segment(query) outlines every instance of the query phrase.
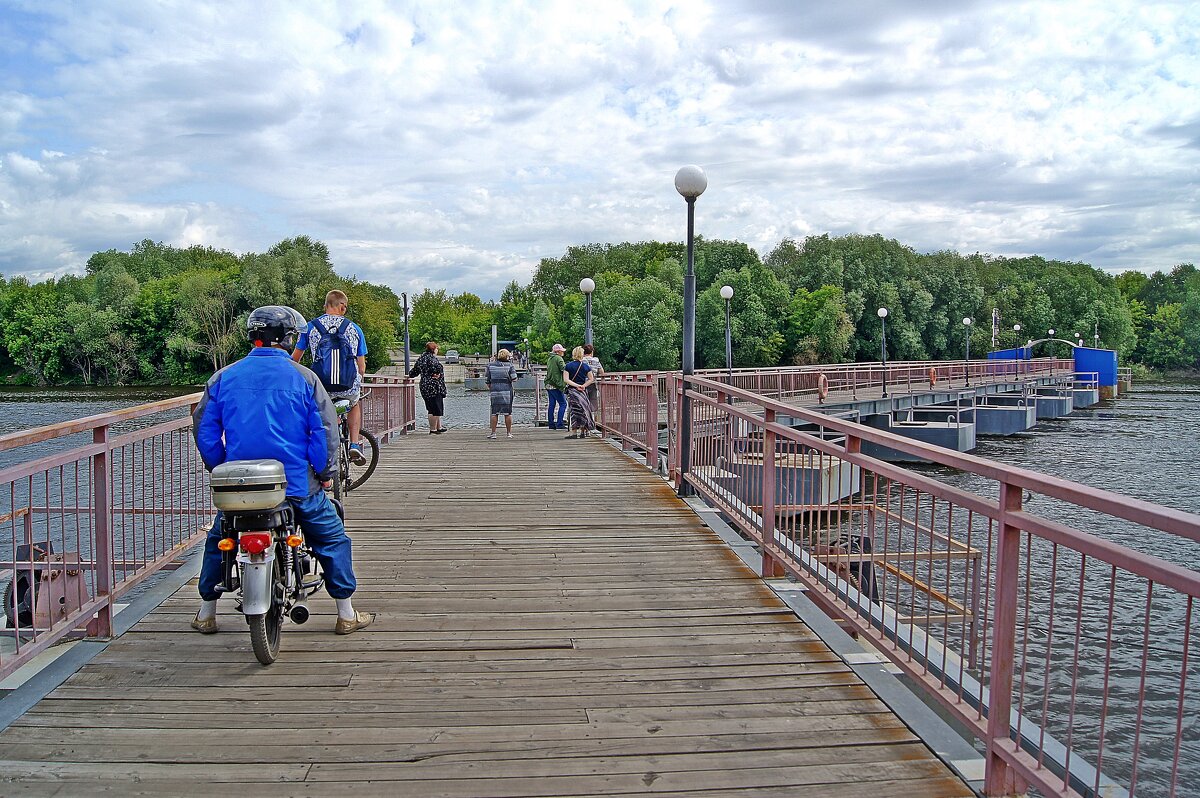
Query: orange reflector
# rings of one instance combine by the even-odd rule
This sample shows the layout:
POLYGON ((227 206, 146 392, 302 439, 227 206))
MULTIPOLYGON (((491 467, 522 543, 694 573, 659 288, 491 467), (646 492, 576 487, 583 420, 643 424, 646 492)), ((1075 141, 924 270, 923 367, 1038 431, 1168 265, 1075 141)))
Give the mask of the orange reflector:
POLYGON ((218 548, 221 552, 232 551, 235 547, 236 543, 234 539, 230 538, 226 538, 219 541, 218 548))
POLYGON ((303 541, 302 536, 298 535, 290 535, 286 538, 286 542, 289 547, 295 548, 300 546, 303 541))

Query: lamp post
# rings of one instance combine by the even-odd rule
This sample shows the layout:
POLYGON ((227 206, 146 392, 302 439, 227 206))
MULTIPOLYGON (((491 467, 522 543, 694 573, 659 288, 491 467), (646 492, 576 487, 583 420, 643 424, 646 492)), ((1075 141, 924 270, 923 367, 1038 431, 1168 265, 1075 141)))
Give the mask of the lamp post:
POLYGON ((886 318, 888 314, 888 310, 884 307, 880 307, 877 311, 877 315, 881 321, 881 353, 882 375, 882 387, 883 389, 882 398, 888 398, 886 376, 886 318))
POLYGON ((579 282, 579 287, 585 296, 585 322, 584 343, 589 344, 593 343, 592 336, 592 293, 595 288, 595 282, 590 278, 585 277, 579 282))
MULTIPOLYGON (((1014 336, 1017 349, 1020 349, 1020 337, 1021 325, 1018 323, 1013 325, 1014 336)), ((1017 359, 1019 360, 1023 359, 1024 353, 1018 353, 1017 359)), ((1019 363, 1016 367, 1018 375, 1020 372, 1020 366, 1019 363)))
POLYGON ((530 350, 529 341, 528 337, 523 339, 524 351, 524 367, 527 368, 529 367, 530 355, 530 350))
POLYGON ((972 322, 971 317, 964 317, 962 321, 965 333, 965 362, 964 366, 965 376, 965 386, 969 388, 970 348, 970 333, 972 322))
POLYGON ((402 304, 404 327, 403 337, 404 353, 404 365, 405 375, 409 374, 410 366, 410 349, 409 326, 409 310, 407 293, 402 291, 402 304))
MULTIPOLYGON (((1050 348, 1051 362, 1051 376, 1054 372, 1054 349, 1052 341, 1048 342, 1050 348)), ((1053 338, 1055 334, 1055 330, 1052 328, 1048 330, 1048 334, 1050 338, 1053 338)))
POLYGON ((681 498, 690 495, 691 491, 686 480, 691 458, 691 404, 687 394, 689 387, 689 378, 694 372, 696 280, 694 268, 694 212, 695 200, 707 189, 707 178, 703 169, 695 165, 687 165, 677 171, 674 181, 676 189, 687 203, 687 260, 684 281, 684 306, 682 366, 682 395, 679 409, 680 427, 680 473, 677 493, 681 498))
POLYGON ((731 332, 731 300, 734 294, 733 286, 725 285, 720 290, 720 296, 724 299, 725 307, 725 356, 727 372, 731 386, 732 384, 732 355, 731 332))

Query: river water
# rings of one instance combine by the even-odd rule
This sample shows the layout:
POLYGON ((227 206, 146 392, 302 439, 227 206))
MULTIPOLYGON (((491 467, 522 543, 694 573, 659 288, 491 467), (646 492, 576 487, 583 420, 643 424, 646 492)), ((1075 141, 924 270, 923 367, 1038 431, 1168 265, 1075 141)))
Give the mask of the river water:
MULTIPOLYGON (((1042 424, 1024 434, 1002 438, 980 438, 974 454, 1186 511, 1200 514, 1200 494, 1192 478, 1200 455, 1200 384, 1139 384, 1131 394, 1042 424)), ((187 393, 196 389, 46 389, 0 388, 0 434, 49 424, 187 393)), ((1164 546, 1165 536, 1148 534, 1136 525, 1101 518, 1084 520, 1043 497, 1031 496, 1027 510, 1061 520, 1127 546, 1194 568, 1200 560, 1200 544, 1178 540, 1164 546)), ((488 394, 465 391, 461 385, 450 385, 445 421, 452 433, 481 434, 488 421, 488 394)), ((1139 774, 1139 795, 1166 795, 1171 775, 1163 763, 1171 758, 1172 745, 1168 742, 1143 750, 1144 768, 1139 774)), ((1187 785, 1200 785, 1200 721, 1194 712, 1185 720, 1181 746, 1180 795, 1189 794, 1187 785)), ((995 495, 995 485, 972 475, 930 467, 917 467, 940 480, 987 495, 995 495)), ((1149 712, 1159 708, 1173 719, 1179 694, 1178 684, 1146 684, 1152 699, 1149 712)), ((0 453, 0 467, 91 440, 77 435, 76 440, 38 444, 36 454, 24 449, 0 453)), ((533 423, 532 392, 518 394, 514 422, 525 428, 533 423)), ((419 429, 427 427, 418 398, 419 429)), ((1124 782, 1127 774, 1109 771, 1110 763, 1104 769, 1124 782)), ((1098 702, 1103 696, 1091 695, 1081 705, 1098 702)), ((1135 663, 1115 663, 1133 672, 1135 663)), ((1200 619, 1199 610, 1191 616, 1194 627, 1200 619)), ((1086 673, 1080 675, 1086 693, 1086 673)), ((1178 660, 1178 651, 1165 654, 1178 660)), ((1194 650, 1189 658, 1200 663, 1194 650)))

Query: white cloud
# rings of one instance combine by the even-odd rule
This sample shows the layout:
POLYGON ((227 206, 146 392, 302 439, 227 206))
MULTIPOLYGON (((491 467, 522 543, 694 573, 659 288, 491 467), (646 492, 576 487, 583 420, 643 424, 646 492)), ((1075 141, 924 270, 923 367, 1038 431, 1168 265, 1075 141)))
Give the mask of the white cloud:
POLYGON ((92 252, 148 239, 259 251, 288 236, 307 234, 325 240, 339 269, 410 291, 428 285, 495 296, 509 279, 527 280, 540 257, 559 255, 570 243, 681 238, 683 210, 670 180, 679 164, 698 162, 709 170, 710 188, 698 206, 698 228, 707 237, 738 238, 764 254, 784 236, 877 231, 920 249, 1042 254, 1112 268, 1165 268, 1196 257, 1200 115, 1195 100, 1200 70, 1200 12, 1183 3, 876 2, 815 9, 782 0, 729 3, 616 2, 586 9, 572 3, 282 2, 243 4, 180 2, 26 3, 0 9, 0 54, 10 66, 0 76, 0 271, 39 275, 80 267, 92 252))

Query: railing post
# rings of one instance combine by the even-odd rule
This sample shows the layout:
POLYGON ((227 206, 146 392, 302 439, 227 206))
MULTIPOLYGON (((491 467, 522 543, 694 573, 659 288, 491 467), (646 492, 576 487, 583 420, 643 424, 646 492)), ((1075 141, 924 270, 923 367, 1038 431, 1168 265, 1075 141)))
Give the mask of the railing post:
POLYGON ((985 796, 1008 796, 1023 793, 1025 789, 1018 775, 998 752, 999 745, 1010 743, 1011 719, 1019 577, 1021 530, 1008 522, 1008 514, 1022 509, 1022 490, 1018 487, 1003 481, 1000 486, 999 534, 995 578, 995 594, 992 624, 992 644, 989 689, 984 787, 985 796))
POLYGON ((760 575, 765 578, 774 578, 782 575, 782 570, 776 559, 769 552, 769 548, 774 545, 776 510, 776 434, 768 426, 775 422, 776 412, 768 407, 765 411, 764 418, 762 484, 762 523, 761 562, 760 575))
POLYGON ((629 449, 628 424, 628 414, 629 410, 628 391, 632 385, 622 380, 619 384, 620 395, 619 393, 619 436, 621 440, 622 450, 625 451, 629 449))
POLYGON ((646 427, 646 457, 648 467, 655 471, 658 471, 658 407, 657 384, 656 380, 652 375, 647 384, 646 427))
POLYGON ((677 487, 679 478, 680 422, 679 414, 680 390, 680 379, 674 374, 669 374, 668 379, 668 400, 667 404, 668 414, 668 452, 669 478, 677 487))
POLYGON ((110 503, 111 449, 109 442, 109 427, 105 425, 93 429, 93 443, 104 446, 93 458, 92 482, 93 539, 92 544, 93 574, 95 597, 104 601, 97 610, 97 616, 88 626, 88 634, 95 637, 109 638, 113 637, 112 610, 112 588, 113 570, 110 531, 111 508, 110 503))

